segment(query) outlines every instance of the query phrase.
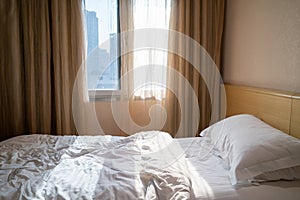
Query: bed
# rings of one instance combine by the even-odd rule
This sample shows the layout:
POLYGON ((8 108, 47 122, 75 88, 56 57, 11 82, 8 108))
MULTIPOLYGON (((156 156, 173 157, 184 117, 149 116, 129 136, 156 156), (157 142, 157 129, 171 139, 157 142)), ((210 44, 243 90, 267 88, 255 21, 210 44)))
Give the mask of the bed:
POLYGON ((0 143, 0 199, 224 199, 300 199, 300 140, 294 137, 299 137, 299 99, 297 95, 245 87, 226 85, 228 114, 228 118, 209 127, 200 133, 201 137, 189 138, 178 138, 174 139, 167 133, 156 131, 141 132, 128 137, 106 136, 67 136, 33 135, 19 136, 0 143), (269 105, 276 106, 277 111, 268 107, 269 105), (254 96, 263 100, 253 100, 254 96), (273 103, 264 103, 264 101, 272 101, 273 103), (277 115, 280 108, 280 116, 277 115))

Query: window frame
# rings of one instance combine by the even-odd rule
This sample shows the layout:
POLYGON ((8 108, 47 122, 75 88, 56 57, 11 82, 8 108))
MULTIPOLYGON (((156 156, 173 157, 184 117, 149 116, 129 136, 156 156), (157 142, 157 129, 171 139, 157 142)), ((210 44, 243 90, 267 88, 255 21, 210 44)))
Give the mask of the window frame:
POLYGON ((118 79, 119 89, 115 90, 111 89, 88 89, 87 87, 88 93, 89 101, 93 102, 94 101, 116 101, 120 99, 121 95, 122 88, 121 79, 121 54, 120 56, 121 50, 121 43, 119 35, 120 35, 120 13, 119 0, 116 0, 117 6, 117 52, 118 50, 117 54, 118 56, 116 60, 118 61, 118 79))

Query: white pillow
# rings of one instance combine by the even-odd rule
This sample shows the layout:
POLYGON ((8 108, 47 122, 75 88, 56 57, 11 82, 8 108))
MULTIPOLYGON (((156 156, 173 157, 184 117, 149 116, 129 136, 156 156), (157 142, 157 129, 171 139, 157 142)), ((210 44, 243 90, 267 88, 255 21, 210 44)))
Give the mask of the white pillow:
MULTIPOLYGON (((270 126, 251 115, 244 114, 227 118, 209 127, 199 134, 202 136, 209 137, 214 148, 216 154, 222 158, 228 164, 230 180, 233 185, 242 182, 252 179, 260 175, 268 173, 269 180, 273 180, 276 176, 276 180, 285 178, 280 178, 281 170, 279 173, 269 173, 277 170, 300 166, 300 140, 290 136, 270 126)), ((292 174, 290 175, 296 178, 296 175, 292 174)), ((292 172, 294 170, 286 170, 292 172)))
POLYGON ((255 182, 253 181, 260 182, 270 181, 283 180, 289 180, 300 179, 300 166, 296 167, 293 167, 282 169, 277 170, 264 173, 257 176, 252 179, 251 182, 255 182))

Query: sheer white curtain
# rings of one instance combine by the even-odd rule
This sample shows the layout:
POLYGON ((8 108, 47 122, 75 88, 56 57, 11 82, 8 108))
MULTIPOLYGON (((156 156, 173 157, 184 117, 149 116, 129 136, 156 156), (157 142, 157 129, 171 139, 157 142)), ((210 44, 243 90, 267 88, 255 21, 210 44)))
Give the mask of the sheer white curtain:
MULTIPOLYGON (((144 99, 149 98, 154 98, 158 100, 162 100, 165 97, 166 91, 164 86, 166 82, 166 71, 168 52, 158 49, 151 49, 147 49, 135 50, 133 57, 134 68, 142 67, 138 70, 138 74, 134 70, 134 96, 144 99), (141 79, 142 81, 148 84, 139 85, 141 79)), ((158 29, 169 29, 170 11, 170 0, 135 0, 134 3, 133 9, 134 29, 149 29, 153 28, 158 29)), ((134 38, 134 42, 137 42, 138 38, 134 38)), ((168 42, 168 38, 166 38, 166 45, 168 42)))

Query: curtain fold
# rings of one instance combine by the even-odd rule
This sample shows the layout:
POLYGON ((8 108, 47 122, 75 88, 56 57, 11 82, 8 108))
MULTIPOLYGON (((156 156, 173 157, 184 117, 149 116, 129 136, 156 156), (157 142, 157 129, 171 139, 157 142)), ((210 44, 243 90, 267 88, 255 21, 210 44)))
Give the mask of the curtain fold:
POLYGON ((82 18, 82 4, 81 0, 23 0, 0 1, 0 25, 1 29, 0 42, 0 59, 1 75, 0 80, 1 94, 1 118, 0 122, 1 134, 1 140, 14 136, 22 134, 30 134, 34 133, 63 135, 72 134, 76 134, 76 129, 73 121, 72 110, 72 96, 73 86, 77 72, 81 65, 84 57, 84 36, 82 18))
POLYGON ((134 44, 134 31, 133 33, 134 27, 134 0, 119 0, 120 25, 120 32, 121 32, 120 36, 121 58, 121 74, 124 78, 122 79, 121 88, 124 95, 125 95, 128 99, 130 94, 133 90, 134 85, 134 79, 133 74, 127 72, 133 70, 134 64, 134 52, 132 52, 132 51, 134 44), (124 32, 130 32, 130 34, 121 34, 124 32), (127 52, 128 53, 123 53, 123 52, 127 52), (126 77, 124 76, 127 75, 126 77))
POLYGON ((197 114, 194 111, 192 94, 185 88, 182 82, 175 80, 170 73, 167 78, 167 84, 174 84, 178 90, 179 100, 171 91, 167 90, 166 103, 166 108, 168 116, 173 116, 168 118, 164 129, 169 132, 174 136, 180 131, 182 136, 193 136, 208 126, 211 121, 212 113, 211 114, 212 106, 217 106, 221 102, 218 98, 220 79, 215 72, 213 75, 209 68, 213 67, 210 61, 210 56, 220 71, 220 59, 221 43, 223 30, 225 1, 223 0, 172 0, 171 5, 170 28, 172 30, 177 31, 190 37, 200 44, 207 52, 209 56, 203 56, 200 52, 196 52, 181 38, 175 38, 170 35, 170 43, 192 59, 201 64, 201 68, 199 72, 185 59, 177 55, 170 53, 168 61, 168 66, 176 70, 185 77, 193 88, 195 93, 198 98, 198 102, 200 110, 200 120, 198 125, 198 131, 194 134, 191 127, 198 123, 193 120, 197 114), (214 97, 213 100, 208 90, 207 85, 213 89, 214 97), (203 76, 208 77, 209 83, 204 81, 203 76), (183 125, 181 130, 179 130, 180 124, 183 125))

